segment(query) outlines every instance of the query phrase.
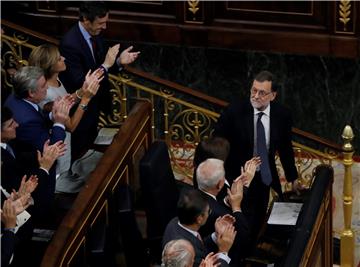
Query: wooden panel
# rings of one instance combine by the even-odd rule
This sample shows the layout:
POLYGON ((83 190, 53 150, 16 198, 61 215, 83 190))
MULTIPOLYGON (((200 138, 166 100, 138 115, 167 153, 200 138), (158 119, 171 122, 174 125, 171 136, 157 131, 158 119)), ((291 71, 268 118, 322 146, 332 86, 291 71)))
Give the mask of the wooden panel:
POLYGON ((78 262, 85 262, 88 257, 90 247, 89 242, 94 227, 107 227, 110 220, 108 217, 108 202, 110 203, 113 194, 119 184, 123 183, 127 183, 133 179, 134 168, 132 159, 134 154, 138 153, 140 146, 146 149, 151 142, 151 107, 150 103, 144 101, 136 104, 130 113, 127 119, 120 129, 113 142, 108 148, 76 199, 73 205, 59 226, 44 256, 41 266, 47 267, 58 266, 72 266, 78 262))
MULTIPOLYGON (((107 1, 110 8, 110 19, 105 36, 114 41, 149 42, 196 46, 210 46, 274 52, 299 53, 322 55, 330 55, 355 58, 360 56, 360 49, 358 20, 360 5, 355 1, 270 1, 206 1, 190 0, 188 1, 107 1)), ((62 1, 56 2, 38 2, 3 2, 3 18, 26 26, 31 19, 33 29, 57 38, 61 37, 77 20, 79 2, 62 1)))

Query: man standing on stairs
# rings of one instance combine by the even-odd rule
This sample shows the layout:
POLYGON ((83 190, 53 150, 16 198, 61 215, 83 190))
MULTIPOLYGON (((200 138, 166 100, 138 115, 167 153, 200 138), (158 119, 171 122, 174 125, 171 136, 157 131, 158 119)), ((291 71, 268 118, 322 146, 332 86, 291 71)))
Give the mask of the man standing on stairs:
MULTIPOLYGON (((109 48, 105 45, 101 32, 106 29, 109 16, 109 11, 105 3, 101 1, 86 1, 81 3, 79 10, 79 20, 63 37, 60 44, 60 54, 65 57, 67 69, 60 74, 60 78, 68 92, 72 93, 81 87, 86 75, 90 69, 93 71, 100 67, 104 69, 105 76, 97 93, 87 107, 87 111, 84 115, 77 128, 72 135, 72 145, 73 159, 81 157, 91 146, 97 135, 97 126, 100 109, 106 112, 110 113, 111 101, 109 87, 108 73, 113 72, 120 71, 123 65, 130 64, 136 60, 140 52, 131 52, 133 47, 131 46, 119 53, 120 44, 117 44, 109 48)), ((77 97, 81 98, 81 94, 77 97)))
POLYGON ((225 166, 228 181, 232 181, 241 174, 241 167, 248 160, 255 156, 260 156, 262 163, 256 172, 255 176, 250 186, 247 194, 242 203, 242 210, 246 213, 251 214, 254 219, 252 224, 253 228, 252 235, 255 239, 265 218, 269 197, 270 186, 276 191, 280 198, 282 198, 281 186, 275 163, 275 154, 278 153, 284 170, 287 181, 292 182, 294 190, 298 191, 301 187, 297 179, 298 175, 296 170, 294 157, 291 140, 291 134, 292 120, 290 111, 278 103, 273 102, 277 94, 277 87, 273 83, 273 75, 268 71, 262 71, 255 77, 250 90, 250 98, 243 101, 236 101, 228 106, 219 119, 215 127, 214 135, 226 138, 230 143, 230 151, 225 166))

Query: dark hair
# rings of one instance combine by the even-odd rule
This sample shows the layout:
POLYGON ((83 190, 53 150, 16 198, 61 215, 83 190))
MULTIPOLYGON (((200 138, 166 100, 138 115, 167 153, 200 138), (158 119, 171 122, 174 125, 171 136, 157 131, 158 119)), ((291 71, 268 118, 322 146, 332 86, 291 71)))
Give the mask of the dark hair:
POLYGON ((196 168, 201 162, 202 162, 209 158, 214 158, 222 160, 225 162, 228 156, 230 148, 230 146, 229 142, 225 138, 219 137, 211 137, 209 138, 201 141, 196 148, 193 163, 196 168))
POLYGON ((179 221, 181 224, 190 225, 195 223, 198 216, 205 212, 205 208, 209 205, 206 198, 202 194, 202 193, 197 190, 193 189, 186 189, 181 192, 177 205, 177 212, 179 221))
POLYGON ((8 107, 2 106, 1 111, 1 130, 3 127, 3 123, 11 119, 12 117, 13 119, 13 114, 11 110, 8 107))
POLYGON ((262 71, 257 74, 254 79, 255 80, 259 82, 269 81, 272 82, 272 91, 275 92, 277 91, 277 86, 275 85, 275 81, 274 76, 271 72, 264 70, 266 71, 262 71))
POLYGON ((79 20, 83 22, 85 18, 91 22, 93 22, 97 17, 101 18, 105 17, 109 10, 105 2, 101 1, 85 1, 81 3, 79 10, 79 20))

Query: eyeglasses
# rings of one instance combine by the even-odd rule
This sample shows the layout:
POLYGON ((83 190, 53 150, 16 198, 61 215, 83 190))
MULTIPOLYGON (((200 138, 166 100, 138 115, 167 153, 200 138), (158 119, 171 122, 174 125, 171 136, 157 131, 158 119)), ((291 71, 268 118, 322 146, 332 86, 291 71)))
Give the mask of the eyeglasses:
POLYGON ((253 95, 259 94, 257 95, 262 98, 274 92, 271 92, 273 91, 267 92, 263 90, 259 90, 255 88, 251 88, 250 93, 251 91, 252 96, 253 95))

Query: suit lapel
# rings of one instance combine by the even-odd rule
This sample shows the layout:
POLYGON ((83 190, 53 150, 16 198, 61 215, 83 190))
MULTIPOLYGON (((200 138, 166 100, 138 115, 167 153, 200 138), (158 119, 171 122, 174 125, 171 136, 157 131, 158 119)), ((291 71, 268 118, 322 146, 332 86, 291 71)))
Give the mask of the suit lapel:
MULTIPOLYGON (((245 122, 247 134, 244 136, 246 136, 250 139, 247 140, 250 146, 249 147, 253 148, 254 146, 254 110, 250 102, 248 102, 248 104, 246 107, 246 113, 245 122)), ((251 151, 251 156, 253 153, 253 151, 251 151)))
MULTIPOLYGON (((96 67, 96 63, 93 56, 89 46, 87 42, 84 38, 79 28, 79 26, 76 27, 78 28, 76 28, 78 32, 77 37, 78 35, 78 39, 80 46, 81 50, 84 51, 85 51, 86 56, 85 59, 87 61, 87 65, 91 66, 91 69, 95 69, 96 67)), ((97 40, 96 43, 98 44, 97 40)), ((95 40, 97 39, 96 37, 95 40)))

